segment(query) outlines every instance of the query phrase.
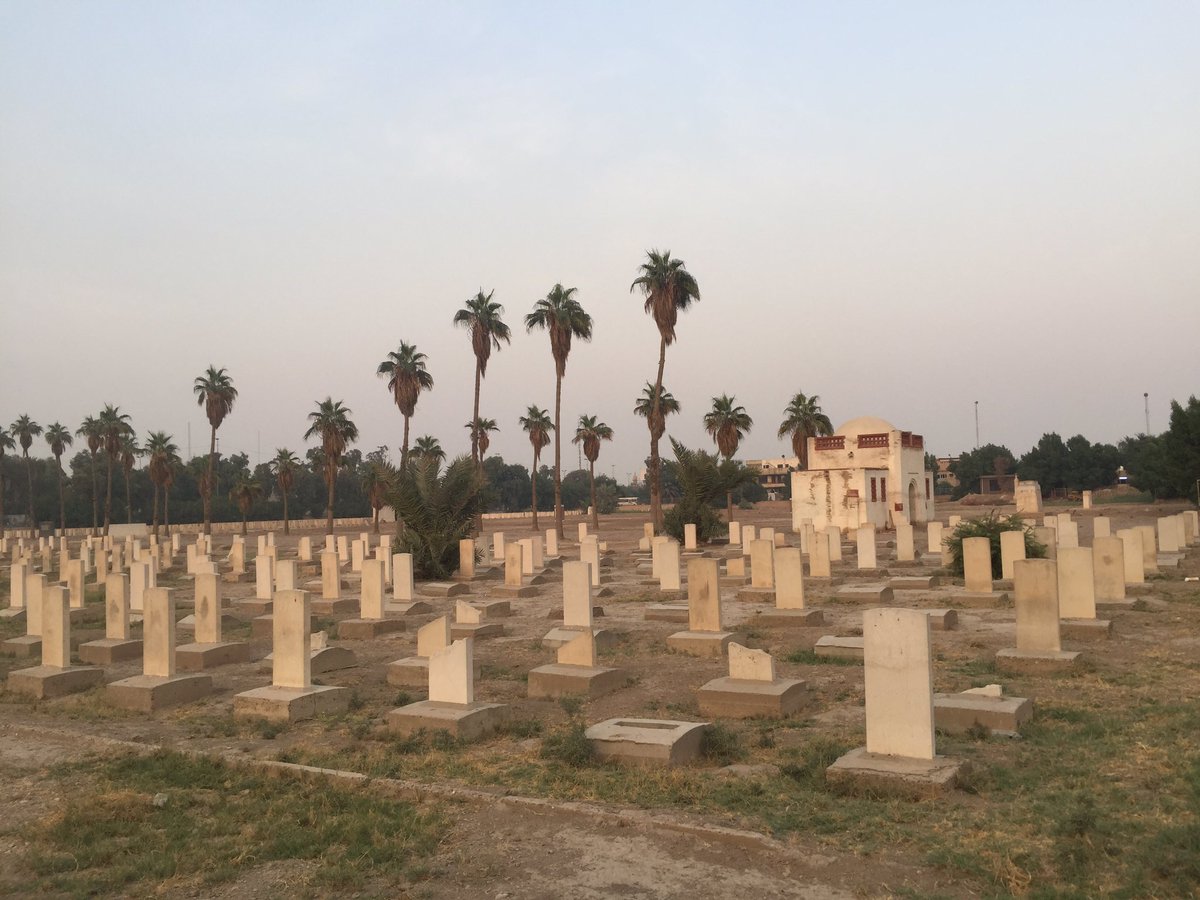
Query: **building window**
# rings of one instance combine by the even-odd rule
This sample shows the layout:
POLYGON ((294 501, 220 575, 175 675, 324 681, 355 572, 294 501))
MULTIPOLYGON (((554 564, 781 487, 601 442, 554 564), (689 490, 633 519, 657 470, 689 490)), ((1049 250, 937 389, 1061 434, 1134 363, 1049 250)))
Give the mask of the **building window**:
POLYGON ((870 479, 871 491, 871 502, 878 502, 877 487, 877 479, 873 477, 870 479))
POLYGON ((887 500, 887 483, 886 478, 880 478, 880 492, 881 498, 885 503, 887 500))
POLYGON ((931 493, 931 482, 929 478, 925 478, 925 488, 926 500, 930 499, 931 493))

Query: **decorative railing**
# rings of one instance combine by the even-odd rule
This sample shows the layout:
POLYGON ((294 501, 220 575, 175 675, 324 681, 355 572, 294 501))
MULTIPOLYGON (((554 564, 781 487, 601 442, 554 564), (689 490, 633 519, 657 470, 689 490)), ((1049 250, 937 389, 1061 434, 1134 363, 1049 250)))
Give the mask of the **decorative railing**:
POLYGON ((907 432, 901 432, 901 444, 903 448, 918 449, 923 449, 923 435, 914 434, 907 432))
POLYGON ((817 437, 813 440, 816 451, 837 450, 843 450, 845 445, 845 440, 844 436, 832 436, 828 437, 817 437))
POLYGON ((871 448, 887 448, 889 445, 889 436, 886 432, 876 434, 863 434, 858 437, 857 444, 860 449, 871 448))

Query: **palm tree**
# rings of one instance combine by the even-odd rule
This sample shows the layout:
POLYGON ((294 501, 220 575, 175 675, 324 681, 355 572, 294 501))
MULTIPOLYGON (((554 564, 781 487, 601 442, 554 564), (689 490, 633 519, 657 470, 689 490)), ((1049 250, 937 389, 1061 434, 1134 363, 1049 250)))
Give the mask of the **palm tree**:
POLYGON ((459 541, 470 536, 480 502, 481 478, 475 461, 462 455, 453 461, 442 471, 437 460, 430 457, 414 458, 408 469, 399 471, 394 491, 388 496, 398 519, 405 522, 405 528, 396 538, 397 550, 411 554, 416 577, 443 580, 454 574, 459 562, 459 541))
POLYGON ((242 528, 241 532, 244 537, 247 533, 247 519, 255 501, 263 492, 262 485, 248 473, 241 473, 230 492, 230 499, 236 503, 242 515, 242 528))
POLYGON ((231 413, 238 392, 225 368, 217 368, 210 365, 204 374, 195 379, 193 389, 199 406, 204 407, 211 429, 211 436, 209 460, 203 487, 204 534, 211 534, 211 496, 215 478, 216 440, 217 430, 226 416, 231 413))
POLYGON ((5 527, 4 498, 5 490, 4 457, 7 450, 15 450, 16 443, 11 435, 2 427, 0 427, 0 533, 2 533, 5 527))
POLYGON ((35 536, 39 535, 39 530, 34 511, 33 496, 32 461, 28 453, 29 448, 32 444, 34 438, 42 433, 42 428, 27 415, 22 415, 9 427, 13 436, 19 441, 26 463, 28 483, 28 513, 32 529, 35 536))
POLYGON ((284 534, 290 534, 288 495, 294 483, 294 475, 296 470, 300 465, 300 460, 293 452, 286 448, 278 448, 275 456, 268 465, 275 476, 283 500, 284 534))
POLYGON ((416 439, 411 452, 411 458, 431 458, 440 463, 445 460, 446 455, 437 438, 430 435, 423 435, 416 439))
POLYGON ((779 427, 777 435, 780 439, 790 435, 794 454, 798 457, 800 470, 807 469, 808 456, 807 441, 809 437, 833 435, 832 424, 828 416, 823 413, 820 407, 818 394, 808 398, 802 393, 796 393, 784 411, 785 417, 779 427))
POLYGON ((409 436, 410 420, 415 411, 415 407, 421 391, 433 389, 434 380, 426 368, 426 354, 417 351, 416 346, 402 341, 396 351, 389 352, 386 359, 378 365, 377 375, 388 376, 388 387, 404 419, 404 433, 401 451, 401 469, 407 465, 409 449, 409 436))
MULTIPOLYGON (((60 504, 60 530, 65 535, 65 496, 63 480, 63 470, 61 462, 61 458, 67 447, 73 444, 71 432, 60 423, 56 422, 47 426, 45 433, 45 439, 49 445, 56 462, 58 489, 60 504)), ((2 521, 2 514, 0 514, 0 521, 2 521)))
POLYGON ((163 477, 163 500, 164 528, 167 534, 170 534, 169 517, 169 502, 170 490, 173 485, 177 471, 183 467, 183 463, 176 450, 175 446, 171 443, 171 452, 165 466, 163 477))
MULTIPOLYGON (((503 306, 492 301, 494 290, 485 295, 481 289, 476 295, 467 301, 463 308, 456 312, 453 321, 455 325, 470 329, 472 347, 476 360, 474 400, 472 421, 479 420, 479 412, 481 381, 486 374, 487 363, 493 350, 500 351, 500 342, 511 343, 511 330, 502 320, 503 306)), ((480 469, 482 462, 478 444, 478 433, 472 431, 472 459, 480 469)))
POLYGON ((521 426, 528 434, 530 442, 533 448, 534 460, 531 479, 532 509, 532 528, 535 532, 539 529, 538 516, 537 485, 538 466, 541 450, 550 443, 550 431, 554 430, 554 426, 549 417, 548 411, 539 409, 536 405, 530 405, 527 411, 527 415, 520 417, 519 421, 521 426))
POLYGON ((582 444, 583 452, 589 463, 590 490, 593 525, 594 530, 599 531, 599 522, 595 478, 595 463, 598 458, 602 441, 613 439, 613 429, 605 423, 598 422, 596 416, 581 415, 572 443, 582 444))
POLYGON ((178 459, 178 449, 171 436, 161 431, 148 433, 145 452, 148 457, 148 473, 154 487, 152 519, 153 519, 153 536, 158 537, 159 511, 159 501, 160 493, 165 493, 164 489, 173 479, 172 467, 178 459))
POLYGON ((532 312, 525 317, 526 329, 542 328, 549 332, 552 355, 555 363, 556 382, 554 423, 555 435, 554 490, 555 512, 555 526, 561 539, 563 535, 563 512, 561 492, 561 407, 562 383, 573 336, 589 342, 592 335, 592 319, 574 297, 577 288, 564 288, 560 282, 554 286, 545 298, 537 301, 532 312))
MULTIPOLYGON (((741 405, 735 405, 735 399, 725 394, 712 398, 712 408, 704 417, 704 423, 707 433, 713 437, 720 453, 727 461, 731 460, 738 448, 740 441, 753 425, 752 419, 741 405)), ((732 489, 727 494, 727 523, 733 521, 732 489)))
POLYGON ((132 430, 129 424, 129 415, 120 413, 119 407, 108 404, 99 414, 98 419, 106 457, 107 471, 107 484, 103 534, 107 536, 110 531, 112 498, 112 478, 114 465, 120 452, 122 438, 132 430))
POLYGON ((132 523, 131 488, 131 474, 138 456, 142 455, 143 451, 139 446, 135 434, 131 431, 120 439, 120 459, 124 476, 127 505, 127 524, 132 523))
POLYGON ((472 431, 472 445, 478 447, 478 458, 481 466, 483 458, 490 446, 490 432, 498 432, 499 428, 495 419, 487 418, 477 418, 472 422, 468 422, 464 427, 472 431))
POLYGON ((304 436, 306 440, 315 437, 320 437, 325 463, 325 479, 328 487, 327 534, 333 534, 333 528, 336 478, 341 456, 347 446, 358 439, 358 428, 349 418, 352 411, 340 401, 333 401, 330 396, 324 401, 317 402, 316 409, 307 415, 311 424, 304 436))
POLYGON ((665 434, 665 420, 668 415, 679 413, 681 408, 679 403, 670 392, 660 388, 657 394, 657 404, 656 399, 655 386, 647 382, 640 397, 635 402, 634 413, 647 418, 652 437, 656 442, 665 434))
POLYGON ((99 536, 99 525, 97 473, 97 455, 103 444, 103 436, 99 419, 93 416, 86 416, 75 435, 85 438, 91 460, 91 487, 93 514, 93 536, 99 536))
MULTIPOLYGON (((653 396, 655 405, 662 390, 666 349, 675 339, 675 327, 679 312, 686 311, 694 301, 699 302, 700 296, 697 281, 684 267, 684 261, 671 257, 670 251, 651 250, 639 270, 642 274, 631 284, 631 291, 640 286, 645 297, 644 311, 652 316, 660 332, 660 350, 653 396)), ((654 422, 659 419, 656 405, 647 416, 651 432, 651 449, 649 469, 652 515, 656 529, 662 526, 661 485, 661 465, 659 453, 659 437, 654 436, 654 422)))
POLYGON ((387 496, 394 485, 396 470, 387 462, 372 461, 366 468, 362 481, 363 487, 373 511, 373 532, 379 535, 379 514, 387 496))

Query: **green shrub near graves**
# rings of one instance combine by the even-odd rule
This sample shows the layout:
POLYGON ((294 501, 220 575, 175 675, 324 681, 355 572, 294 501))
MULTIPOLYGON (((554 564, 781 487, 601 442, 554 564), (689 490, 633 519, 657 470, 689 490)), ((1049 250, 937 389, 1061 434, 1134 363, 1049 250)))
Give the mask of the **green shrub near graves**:
POLYGON ((1019 530, 1024 533, 1025 553, 1027 559, 1046 558, 1047 547, 1035 538, 1032 526, 1026 524, 1020 515, 998 515, 994 510, 983 517, 961 521, 946 540, 951 556, 949 568, 952 574, 962 578, 964 574, 962 547, 965 538, 984 537, 990 540, 993 578, 1002 578, 1001 533, 1019 530))

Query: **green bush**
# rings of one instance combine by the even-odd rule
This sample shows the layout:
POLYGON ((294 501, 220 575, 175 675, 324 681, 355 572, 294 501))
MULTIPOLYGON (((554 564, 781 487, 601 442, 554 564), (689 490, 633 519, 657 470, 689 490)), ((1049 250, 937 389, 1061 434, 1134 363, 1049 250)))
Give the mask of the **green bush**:
POLYGON ((393 543, 393 552, 412 554, 414 575, 419 578, 443 580, 451 576, 458 568, 459 541, 470 536, 480 499, 481 481, 473 463, 468 457, 458 457, 441 473, 436 457, 427 457, 410 462, 407 470, 400 474, 388 499, 403 526, 393 543))
POLYGON ((1034 535, 1032 526, 1026 524, 1020 515, 997 515, 994 510, 985 516, 960 522, 946 542, 951 554, 950 571, 960 577, 964 575, 962 548, 964 538, 986 537, 991 545, 992 576, 997 579, 1002 578, 1001 533, 1019 530, 1024 533, 1025 553, 1026 559, 1045 558, 1047 549, 1034 535))

